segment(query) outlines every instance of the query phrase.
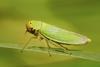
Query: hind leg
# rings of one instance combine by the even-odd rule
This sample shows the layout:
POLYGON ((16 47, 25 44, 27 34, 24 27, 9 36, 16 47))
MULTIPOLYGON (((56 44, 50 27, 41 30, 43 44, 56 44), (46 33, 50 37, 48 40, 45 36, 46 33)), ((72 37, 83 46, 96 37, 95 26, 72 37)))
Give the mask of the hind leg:
POLYGON ((64 46, 60 43, 49 40, 52 44, 53 45, 57 47, 59 46, 63 48, 65 53, 66 53, 67 50, 67 54, 71 54, 70 55, 73 53, 68 53, 68 51, 72 51, 71 50, 64 46))

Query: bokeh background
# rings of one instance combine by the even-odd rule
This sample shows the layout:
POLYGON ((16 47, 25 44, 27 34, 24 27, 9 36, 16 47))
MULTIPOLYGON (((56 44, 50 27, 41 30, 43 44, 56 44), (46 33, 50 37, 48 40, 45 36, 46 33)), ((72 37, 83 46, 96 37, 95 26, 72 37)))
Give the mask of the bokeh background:
MULTIPOLYGON (((32 51, 25 51, 24 53, 20 53, 20 51, 16 49, 7 48, 4 46, 8 46, 9 48, 9 44, 13 44, 13 46, 17 46, 15 44, 23 46, 23 43, 27 41, 28 39, 27 37, 25 40, 24 36, 25 28, 25 23, 29 21, 30 20, 39 20, 59 27, 62 28, 80 33, 89 37, 92 41, 92 42, 87 45, 83 46, 84 48, 81 50, 85 50, 83 51, 93 53, 94 56, 95 56, 94 52, 95 53, 98 54, 100 54, 100 0, 0 0, 0 67, 90 67, 100 67, 100 62, 95 61, 76 58, 68 56, 54 55, 51 57, 49 57, 47 53, 44 53, 32 51)), ((100 56, 100 55, 98 55, 96 56, 100 56)), ((45 44, 40 44, 43 45, 45 44)), ((27 35, 28 37, 28 34, 27 35)), ((30 37, 30 34, 29 35, 30 37)))

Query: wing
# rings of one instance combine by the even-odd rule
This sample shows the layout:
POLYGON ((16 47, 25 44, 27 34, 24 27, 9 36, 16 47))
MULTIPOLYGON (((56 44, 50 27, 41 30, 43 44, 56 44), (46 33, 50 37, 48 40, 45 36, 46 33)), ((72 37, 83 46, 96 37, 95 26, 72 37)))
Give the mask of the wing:
POLYGON ((47 23, 42 23, 42 26, 40 30, 41 32, 41 34, 50 39, 57 42, 69 44, 84 44, 88 42, 89 40, 87 37, 76 33, 72 32, 59 28, 52 25, 46 24, 47 23))

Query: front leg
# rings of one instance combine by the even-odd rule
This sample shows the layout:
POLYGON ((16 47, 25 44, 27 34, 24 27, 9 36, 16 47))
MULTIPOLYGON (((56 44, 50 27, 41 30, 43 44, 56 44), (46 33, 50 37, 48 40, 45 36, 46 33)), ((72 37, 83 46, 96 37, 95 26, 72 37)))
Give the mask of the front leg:
POLYGON ((24 50, 28 45, 32 39, 37 39, 36 35, 35 37, 31 37, 25 44, 23 48, 21 50, 21 54, 24 50))

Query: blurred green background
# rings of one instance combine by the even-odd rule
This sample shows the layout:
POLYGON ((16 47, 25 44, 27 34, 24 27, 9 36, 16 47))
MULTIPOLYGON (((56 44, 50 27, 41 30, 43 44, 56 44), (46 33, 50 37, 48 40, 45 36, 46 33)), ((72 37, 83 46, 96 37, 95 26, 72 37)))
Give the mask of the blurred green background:
MULTIPOLYGON (((54 55, 51 57, 48 56, 48 54, 39 52, 25 51, 24 53, 20 53, 19 50, 14 49, 6 48, 3 46, 9 46, 9 44, 13 44, 14 47, 16 43, 17 44, 20 44, 16 46, 20 46, 22 47, 24 42, 25 43, 28 39, 26 38, 25 40, 25 34, 24 36, 25 28, 25 23, 29 21, 30 20, 39 20, 59 27, 62 28, 80 33, 89 37, 90 39, 91 37, 92 42, 87 45, 83 46, 85 48, 81 49, 85 51, 83 52, 88 52, 93 53, 94 56, 96 55, 94 54, 94 53, 99 54, 100 54, 100 40, 99 42, 100 36, 100 0, 0 0, 0 45, 2 45, 2 47, 0 47, 0 67, 57 67, 90 67, 88 66, 95 67, 100 67, 100 62, 89 60, 82 59, 70 57, 69 55, 68 57, 66 56, 54 55), (6 45, 5 44, 6 42, 6 45)), ((45 44, 40 44, 43 45, 45 44)), ((100 55, 97 55, 98 56, 100 56, 100 55)), ((28 37, 28 34, 27 35, 28 37)))

